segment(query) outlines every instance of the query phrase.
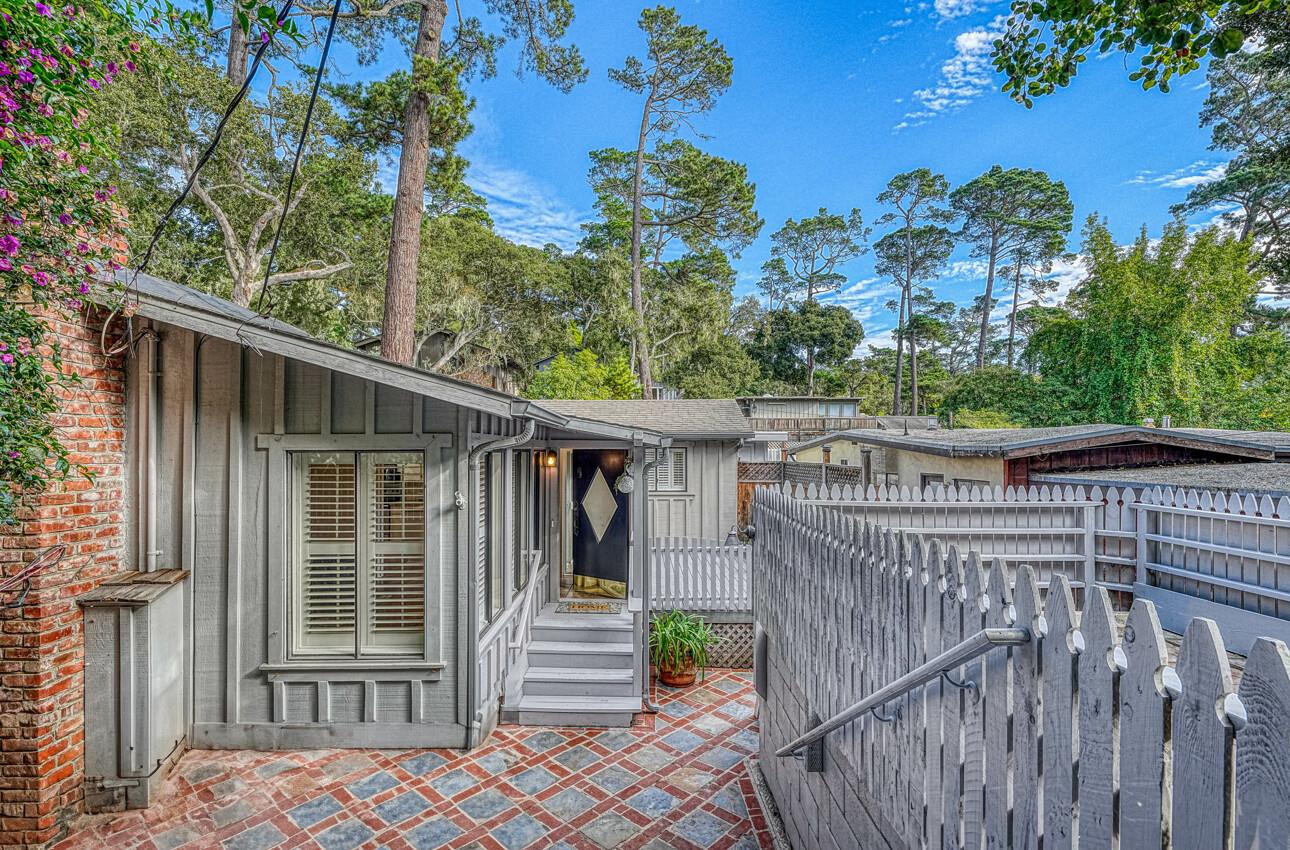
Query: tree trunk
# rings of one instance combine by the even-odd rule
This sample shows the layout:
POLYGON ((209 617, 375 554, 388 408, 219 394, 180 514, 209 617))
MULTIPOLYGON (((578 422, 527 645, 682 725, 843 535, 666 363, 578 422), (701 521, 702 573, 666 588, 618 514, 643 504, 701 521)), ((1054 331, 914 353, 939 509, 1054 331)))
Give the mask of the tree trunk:
POLYGON ((381 356, 388 360, 411 365, 414 357, 417 269, 424 205, 425 179, 429 161, 430 95, 419 87, 425 83, 425 62, 437 62, 447 10, 445 0, 429 0, 422 6, 416 42, 413 51, 413 86, 405 110, 403 134, 389 248, 381 345, 381 356))
POLYGON ((635 160, 632 191, 632 216, 630 253, 631 275, 631 295, 632 307, 636 317, 636 326, 634 330, 634 344, 638 360, 638 374, 644 399, 652 398, 653 385, 645 310, 643 298, 641 246, 642 236, 642 191, 644 160, 652 101, 652 94, 646 101, 643 109, 635 160))
POLYGON ((806 393, 809 397, 814 394, 815 358, 815 352, 813 348, 808 347, 807 352, 807 384, 806 393))
POLYGON ((247 33, 243 31, 237 20, 236 9, 230 26, 226 67, 226 76, 234 86, 241 86, 246 79, 249 51, 247 33))
POLYGON ((906 299, 906 288, 902 283, 898 321, 898 325, 896 330, 897 342, 895 376, 893 395, 892 415, 901 415, 903 411, 902 389, 906 299))
POLYGON ((250 307, 253 292, 253 284, 252 280, 255 275, 255 270, 249 267, 249 264, 245 264, 235 277, 230 297, 230 301, 241 307, 250 307))
POLYGON ((991 305, 994 279, 998 252, 998 235, 992 237, 989 253, 987 279, 982 306, 982 313, 977 356, 977 369, 983 368, 985 364, 985 356, 987 340, 990 324, 991 305))
POLYGON ((1015 333, 1021 278, 1021 264, 1018 260, 1014 281, 1014 290, 1009 321, 1009 333, 1007 347, 1007 363, 1010 369, 1014 364, 1014 351, 1015 333))
POLYGON ((909 305, 909 349, 911 386, 910 399, 910 415, 918 415, 919 392, 916 336, 914 332, 912 293, 909 305))

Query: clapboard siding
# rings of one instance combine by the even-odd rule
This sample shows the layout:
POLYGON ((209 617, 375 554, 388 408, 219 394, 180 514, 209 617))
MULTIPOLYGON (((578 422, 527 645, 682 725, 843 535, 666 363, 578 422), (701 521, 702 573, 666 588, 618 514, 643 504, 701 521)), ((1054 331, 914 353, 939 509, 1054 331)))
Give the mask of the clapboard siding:
MULTIPOLYGON (((152 462, 156 464, 158 566, 190 569, 194 747, 396 746, 459 746, 464 740, 465 711, 459 685, 464 624, 458 612, 466 586, 458 557, 459 515, 452 503, 468 449, 465 436, 471 420, 456 406, 434 399, 417 399, 402 390, 388 391, 362 380, 160 324, 158 426, 152 462), (405 433, 414 446, 418 433, 440 435, 427 470, 427 497, 436 499, 426 545, 438 545, 438 583, 429 588, 442 668, 429 675, 385 669, 322 668, 269 673, 263 669, 286 636, 275 633, 283 617, 285 586, 274 586, 271 566, 272 502, 286 491, 286 463, 272 464, 262 441, 274 432, 308 440, 311 435, 353 435, 353 449, 364 449, 363 441, 405 433)), ((142 425, 131 423, 132 469, 147 469, 137 447, 142 425)), ((129 391, 136 399, 147 370, 131 369, 129 391)), ((485 416, 489 431, 511 431, 515 423, 485 416)), ((146 556, 141 544, 131 554, 137 560, 146 556)), ((131 480, 137 488, 143 473, 136 470, 131 480)), ((138 520, 131 533, 142 542, 138 520)))

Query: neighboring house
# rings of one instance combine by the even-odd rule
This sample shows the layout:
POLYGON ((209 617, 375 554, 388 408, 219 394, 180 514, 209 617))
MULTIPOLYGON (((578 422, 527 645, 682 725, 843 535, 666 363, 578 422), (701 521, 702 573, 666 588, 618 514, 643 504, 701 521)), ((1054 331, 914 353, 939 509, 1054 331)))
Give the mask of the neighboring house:
POLYGON ((1165 488, 1220 492, 1278 499, 1290 496, 1290 460, 1283 462, 1245 462, 1190 464, 1148 467, 1121 467, 1092 470, 1034 473, 1030 477, 1033 484, 1048 484, 1129 488, 1139 491, 1158 487, 1165 488))
MULTIPOLYGON (((518 363, 479 366, 453 373, 452 377, 474 384, 495 389, 512 394, 518 393, 524 370, 518 363)), ((420 369, 430 370, 450 351, 454 343, 453 335, 439 330, 418 340, 415 362, 420 369)), ((374 355, 379 354, 381 335, 375 334, 363 338, 355 344, 358 349, 374 355)), ((454 352, 449 359, 450 364, 458 352, 454 352)), ((472 349, 478 348, 472 344, 466 347, 472 349)))
POLYGON ((658 467, 649 472, 650 537, 689 537, 722 541, 737 524, 738 457, 741 443, 753 437, 753 432, 738 403, 729 399, 706 400, 678 399, 670 400, 600 400, 578 401, 546 400, 538 403, 556 413, 631 427, 643 427, 671 439, 671 448, 664 450, 646 449, 647 460, 661 456, 658 467))
POLYGON ((744 461, 782 461, 802 444, 835 432, 854 429, 883 428, 902 430, 937 428, 937 418, 924 416, 896 417, 869 415, 861 407, 862 399, 812 396, 756 396, 738 399, 754 431, 753 438, 745 442, 739 458, 744 461))
MULTIPOLYGON (((830 434, 796 448, 796 460, 847 464, 862 467, 866 483, 916 487, 935 486, 1020 485, 1057 482, 1069 473, 1088 473, 1089 480, 1099 477, 1091 471, 1129 468, 1160 467, 1151 474, 1163 483, 1171 474, 1165 468, 1183 469, 1206 465, 1290 460, 1290 433, 1235 431, 1093 424, 1050 428, 925 430, 899 434, 888 430, 854 429, 830 434)), ((1177 472, 1178 482, 1198 474, 1177 472)), ((1206 480, 1224 476, 1222 472, 1210 472, 1206 480)), ((1235 466, 1230 474, 1235 479, 1241 467, 1235 466)))
MULTIPOLYGON (((0 646, 0 662, 52 672, 5 688, 0 711, 21 720, 32 744, 20 779, 0 779, 0 790, 27 788, 21 800, 42 813, 16 829, 51 836, 81 805, 145 805, 166 764, 186 748, 475 747, 502 717, 522 723, 629 725, 647 682, 648 476, 684 508, 666 511, 665 533, 723 536, 734 521, 722 489, 745 425, 741 416, 713 418, 636 414, 595 421, 600 409, 562 410, 318 341, 298 329, 173 283, 140 274, 130 295, 134 313, 122 346, 100 351, 101 313, 58 326, 66 357, 85 377, 69 414, 78 417, 72 449, 96 469, 95 482, 74 481, 39 498, 25 527, 5 539, 6 560, 24 563, 57 543, 69 546, 61 562, 39 575, 25 605, 0 611, 0 620, 18 620, 22 640, 0 646), (564 568, 597 587, 597 615, 557 612, 564 568), (664 425, 688 438, 681 446, 653 427, 664 425)), ((104 334, 110 345, 127 325, 118 315, 104 334)))

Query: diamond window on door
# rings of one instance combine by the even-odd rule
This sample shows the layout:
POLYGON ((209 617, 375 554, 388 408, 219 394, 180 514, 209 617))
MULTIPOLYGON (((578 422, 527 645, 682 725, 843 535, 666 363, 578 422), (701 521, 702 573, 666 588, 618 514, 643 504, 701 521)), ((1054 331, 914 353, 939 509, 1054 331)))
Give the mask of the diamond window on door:
POLYGON ((601 469, 597 468, 593 479, 582 500, 582 505, 591 523, 597 542, 601 541, 618 508, 618 504, 613 492, 606 480, 601 469))

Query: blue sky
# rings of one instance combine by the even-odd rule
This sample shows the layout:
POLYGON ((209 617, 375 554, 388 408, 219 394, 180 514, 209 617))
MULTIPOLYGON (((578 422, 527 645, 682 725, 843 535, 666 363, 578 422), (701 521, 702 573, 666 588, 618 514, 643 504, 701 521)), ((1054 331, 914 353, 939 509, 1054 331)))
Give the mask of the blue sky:
MULTIPOLYGON (((739 294, 752 293, 772 234, 786 218, 810 215, 823 205, 836 212, 858 206, 869 223, 882 213, 874 198, 891 175, 923 165, 941 172, 956 186, 994 165, 1043 169, 1067 184, 1075 204, 1077 225, 1070 248, 1077 248, 1078 226, 1091 212, 1106 216, 1118 239, 1129 241, 1145 223, 1156 234, 1187 189, 1221 166, 1224 157, 1207 150, 1208 133, 1196 125, 1205 92, 1203 73, 1183 78, 1169 94, 1145 92, 1129 80, 1122 57, 1089 60, 1074 85, 1025 109, 1001 94, 988 60, 990 33, 1008 3, 979 0, 941 0, 917 5, 811 0, 790 4, 751 0, 682 0, 675 4, 684 22, 702 25, 721 40, 734 60, 734 84, 713 112, 698 121, 710 151, 746 163, 757 188, 759 211, 766 221, 761 237, 736 260, 739 294)), ((586 183, 587 151, 604 146, 631 147, 639 118, 640 100, 611 83, 606 72, 643 47, 636 21, 641 6, 619 0, 575 0, 577 16, 571 35, 589 64, 589 80, 564 95, 532 76, 517 78, 513 52, 503 55, 496 79, 474 82, 476 130, 462 151, 473 162, 469 180, 486 195, 499 230, 518 241, 574 247, 581 223, 592 218, 594 198, 586 183)), ((893 291, 874 277, 868 254, 845 267, 850 283, 835 299, 849 305, 866 326, 867 342, 885 342, 895 319, 883 307, 893 291)), ((983 273, 962 248, 936 288, 939 295, 963 303, 982 290, 983 273)), ((1078 267, 1057 269, 1067 287, 1077 278, 1078 267)))

